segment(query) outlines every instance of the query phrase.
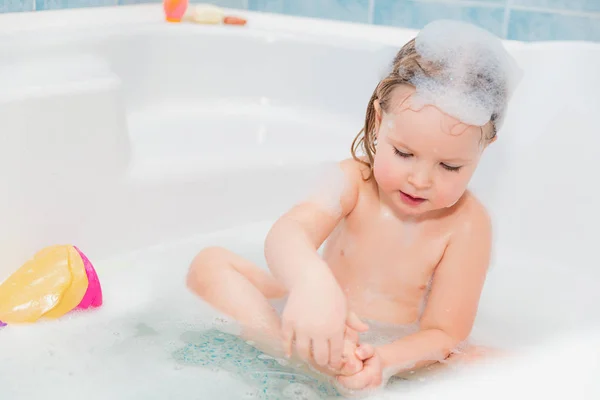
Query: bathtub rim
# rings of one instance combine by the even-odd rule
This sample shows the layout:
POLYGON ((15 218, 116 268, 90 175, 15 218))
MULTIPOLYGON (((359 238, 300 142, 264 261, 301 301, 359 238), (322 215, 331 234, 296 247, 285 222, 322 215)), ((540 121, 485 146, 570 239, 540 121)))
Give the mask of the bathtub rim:
MULTIPOLYGON (((0 39, 18 39, 19 35, 36 31, 84 29, 95 28, 110 28, 151 24, 168 24, 164 19, 162 4, 157 3, 49 10, 0 14, 0 39)), ((326 36, 371 42, 383 45, 401 46, 410 38, 414 37, 419 30, 404 27, 377 25, 359 22, 354 22, 271 13, 221 7, 228 15, 236 15, 249 19, 246 27, 219 25, 204 25, 181 22, 181 26, 194 27, 201 29, 227 29, 243 31, 248 29, 274 33, 304 34, 310 36, 326 36)), ((527 42, 500 38, 509 49, 518 49, 531 46, 544 48, 560 45, 600 48, 600 43, 577 40, 527 42)), ((188 12, 193 8, 194 4, 188 8, 188 12)))

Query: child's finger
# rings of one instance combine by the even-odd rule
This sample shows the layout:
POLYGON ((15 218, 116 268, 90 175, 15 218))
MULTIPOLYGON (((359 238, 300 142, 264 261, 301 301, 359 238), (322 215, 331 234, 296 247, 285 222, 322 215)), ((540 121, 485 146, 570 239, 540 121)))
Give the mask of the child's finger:
POLYGON ((356 348, 355 352, 356 356, 362 361, 364 361, 374 356, 375 352, 375 350, 373 346, 369 344, 361 344, 356 348))
POLYGON ((367 371, 363 369, 364 370, 356 374, 351 376, 337 376, 338 382, 348 389, 356 390, 360 390, 366 388, 370 384, 371 376, 367 371))
POLYGON ((345 334, 345 340, 349 340, 356 343, 359 341, 359 336, 358 332, 346 325, 345 334))
POLYGON ((313 339, 313 357, 316 363, 320 366, 324 366, 328 364, 330 351, 329 350, 329 341, 326 339, 321 339, 317 340, 313 339))
POLYGON ((289 323, 282 323, 282 329, 283 343, 285 354, 289 359, 292 355, 293 346, 294 332, 293 326, 289 323))
POLYGON ((364 332, 368 330, 369 326, 360 320, 357 315, 353 312, 349 312, 346 323, 349 327, 359 332, 364 332))
POLYGON ((343 335, 341 333, 338 337, 329 340, 329 361, 330 365, 333 369, 337 370, 341 368, 343 363, 342 356, 344 346, 343 335))
POLYGON ((356 374, 362 370, 363 369, 363 365, 362 361, 358 360, 354 357, 350 357, 344 364, 342 369, 340 375, 343 375, 348 376, 356 374))
POLYGON ((311 358, 311 341, 310 337, 304 334, 300 334, 296 333, 296 349, 300 358, 306 362, 309 362, 311 358))

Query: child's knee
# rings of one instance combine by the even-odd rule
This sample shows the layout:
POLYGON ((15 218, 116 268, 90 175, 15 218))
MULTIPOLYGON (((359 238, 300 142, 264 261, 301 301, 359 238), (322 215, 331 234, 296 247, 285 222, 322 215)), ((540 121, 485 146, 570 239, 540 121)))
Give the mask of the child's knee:
POLYGON ((197 264, 213 263, 225 260, 227 256, 231 254, 228 250, 222 247, 216 246, 210 246, 202 249, 196 256, 192 262, 192 267, 197 264))
POLYGON ((226 260, 228 252, 225 248, 214 246, 203 248, 197 255, 196 255, 190 265, 186 280, 187 287, 197 293, 201 292, 204 286, 210 286, 210 278, 216 268, 223 268, 227 262, 226 260))

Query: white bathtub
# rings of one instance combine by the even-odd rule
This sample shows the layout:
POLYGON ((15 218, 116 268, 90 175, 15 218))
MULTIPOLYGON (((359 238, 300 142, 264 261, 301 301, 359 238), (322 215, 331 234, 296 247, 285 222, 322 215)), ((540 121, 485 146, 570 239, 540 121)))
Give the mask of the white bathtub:
MULTIPOLYGON (((250 19, 247 28, 163 23, 160 5, 0 15, 0 223, 0 281, 43 246, 69 242, 81 248, 95 264, 105 291, 105 304, 101 310, 65 318, 58 322, 0 329, 0 398, 121 399, 241 399, 248 388, 217 372, 178 366, 169 356, 181 343, 182 334, 208 321, 209 312, 184 288, 184 274, 193 255, 205 244, 223 244, 261 263, 262 241, 270 223, 300 195, 317 172, 318 164, 348 157, 351 140, 361 127, 368 98, 398 48, 416 34, 412 31, 242 12, 250 19), (141 335, 149 325, 156 335, 141 335)), ((567 393, 573 398, 597 398, 600 348, 600 264, 596 255, 600 215, 596 207, 599 131, 595 118, 600 110, 600 44, 572 42, 530 44, 505 43, 526 72, 498 141, 489 149, 471 185, 489 209, 494 221, 495 237, 494 259, 473 333, 474 341, 511 350, 525 357, 489 367, 482 365, 451 379, 407 385, 404 390, 385 393, 383 397, 435 398, 441 391, 452 398, 502 398, 522 394, 567 393)))

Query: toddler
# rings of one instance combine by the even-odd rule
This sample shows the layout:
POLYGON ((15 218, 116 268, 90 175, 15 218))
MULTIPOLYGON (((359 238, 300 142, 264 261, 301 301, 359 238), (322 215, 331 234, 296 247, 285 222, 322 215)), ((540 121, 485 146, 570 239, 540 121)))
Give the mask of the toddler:
POLYGON ((243 336, 269 354, 299 359, 319 371, 333 377, 340 386, 351 390, 379 389, 390 377, 444 361, 469 338, 489 264, 492 241, 490 219, 484 207, 466 187, 487 147, 495 141, 505 115, 507 103, 520 78, 519 71, 497 38, 477 27, 458 22, 436 20, 400 49, 387 76, 378 83, 368 103, 364 127, 351 145, 352 157, 339 163, 320 192, 295 205, 275 222, 265 240, 265 256, 270 273, 226 249, 213 247, 202 250, 191 264, 187 284, 197 295, 241 324, 243 336), (386 341, 362 340, 376 324, 405 327, 386 341), (275 299, 283 299, 283 306, 278 312, 275 299))

